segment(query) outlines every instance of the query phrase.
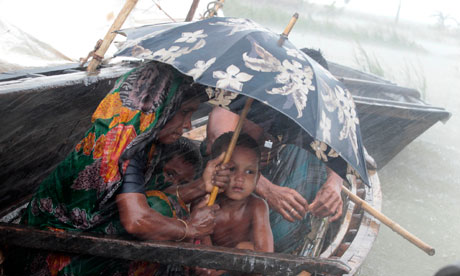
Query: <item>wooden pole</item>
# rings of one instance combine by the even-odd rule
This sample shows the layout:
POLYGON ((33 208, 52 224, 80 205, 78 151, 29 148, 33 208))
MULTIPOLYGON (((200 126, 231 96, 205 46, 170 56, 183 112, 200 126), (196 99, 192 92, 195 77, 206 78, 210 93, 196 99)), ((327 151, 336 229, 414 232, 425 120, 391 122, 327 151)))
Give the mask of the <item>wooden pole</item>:
POLYGON ((290 21, 283 32, 280 36, 280 38, 278 41, 278 46, 282 46, 285 40, 287 39, 290 32, 298 19, 299 16, 298 13, 295 13, 292 17, 290 21))
POLYGON ((115 31, 120 29, 128 16, 136 4, 137 4, 138 0, 127 0, 125 4, 120 12, 109 30, 105 36, 102 43, 95 53, 87 68, 87 73, 94 73, 97 68, 102 61, 105 54, 116 35, 115 31))
POLYGON ((382 213, 375 209, 373 207, 353 193, 344 186, 342 184, 342 191, 344 191, 353 202, 357 204, 367 212, 373 216, 386 225, 401 236, 421 249, 429 255, 432 256, 435 254, 435 249, 418 238, 414 235, 409 232, 398 224, 387 217, 382 213))
POLYGON ((192 21, 197 8, 200 1, 201 0, 193 0, 192 4, 186 17, 185 21, 188 22, 192 21))
MULTIPOLYGON (((253 100, 252 98, 248 98, 246 101, 245 105, 240 115, 239 120, 236 127, 229 145, 224 157, 223 164, 225 164, 229 162, 237 141, 246 117, 248 113, 253 100)), ((218 187, 214 186, 212 191, 208 202, 208 206, 212 206, 214 203, 217 196, 218 191, 218 187)))

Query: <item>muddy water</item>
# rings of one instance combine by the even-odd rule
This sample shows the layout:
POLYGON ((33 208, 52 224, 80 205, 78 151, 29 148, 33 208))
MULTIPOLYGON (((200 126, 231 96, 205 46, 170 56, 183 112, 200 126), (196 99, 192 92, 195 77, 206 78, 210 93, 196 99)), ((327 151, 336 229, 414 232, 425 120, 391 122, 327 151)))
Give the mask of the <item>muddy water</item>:
MULTIPOLYGON (((408 85, 408 80, 404 78, 404 66, 408 63, 415 64, 426 79, 426 92, 424 97, 428 103, 445 108, 453 114, 446 124, 437 123, 408 146, 379 172, 383 195, 383 212, 402 226, 436 249, 436 255, 431 257, 383 225, 374 245, 358 275, 434 275, 437 270, 443 266, 460 261, 460 118, 460 45, 430 42, 423 45, 429 53, 416 53, 405 50, 393 49, 372 44, 360 44, 368 53, 376 56, 387 74, 399 84, 408 85)), ((355 42, 334 39, 308 34, 296 33, 290 38, 296 45, 321 48, 327 59, 359 69, 354 59, 355 42)))

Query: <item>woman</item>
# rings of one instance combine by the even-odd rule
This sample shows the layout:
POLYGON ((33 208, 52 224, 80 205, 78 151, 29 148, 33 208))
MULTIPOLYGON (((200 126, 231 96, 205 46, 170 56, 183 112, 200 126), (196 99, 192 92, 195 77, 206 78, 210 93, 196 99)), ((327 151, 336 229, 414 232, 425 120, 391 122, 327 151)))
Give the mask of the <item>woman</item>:
MULTIPOLYGON (((127 233, 141 239, 166 240, 182 240, 206 235, 212 232, 214 225, 215 211, 218 207, 203 207, 195 211, 185 220, 164 216, 150 208, 143 190, 132 183, 150 184, 161 154, 162 145, 173 143, 181 137, 183 129, 191 128, 191 117, 205 94, 204 87, 192 83, 191 79, 182 75, 168 65, 154 62, 149 62, 128 73, 117 81, 114 88, 102 101, 94 113, 92 119, 93 124, 79 144, 75 148, 41 184, 38 191, 31 200, 22 222, 26 224, 54 231, 85 231, 112 234, 120 234, 127 233)), ((108 266, 99 260, 52 254, 45 256, 34 255, 27 263, 26 270, 31 271, 44 268, 34 266, 44 262, 50 273, 90 274, 105 273, 108 266)), ((212 185, 223 187, 228 180, 229 171, 223 166, 216 170, 221 159, 212 160, 201 177, 190 183, 181 186, 174 192, 186 204, 212 190, 212 185)), ((126 266, 119 270, 126 271, 126 266)))

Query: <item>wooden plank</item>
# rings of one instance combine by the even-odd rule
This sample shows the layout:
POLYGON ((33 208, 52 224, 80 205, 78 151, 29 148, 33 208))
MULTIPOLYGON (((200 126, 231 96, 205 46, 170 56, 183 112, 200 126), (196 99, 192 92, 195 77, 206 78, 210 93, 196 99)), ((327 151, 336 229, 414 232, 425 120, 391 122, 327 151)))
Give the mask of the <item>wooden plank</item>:
POLYGON ((351 269, 344 263, 338 260, 300 257, 287 254, 257 252, 220 247, 211 247, 186 243, 151 241, 136 241, 84 233, 72 233, 66 232, 62 233, 39 230, 21 225, 15 225, 0 223, 0 243, 25 247, 81 254, 87 254, 105 257, 132 260, 141 260, 165 263, 171 263, 189 266, 198 266, 219 269, 238 271, 249 273, 259 273, 273 275, 296 275, 301 271, 316 272, 331 275, 342 275, 351 269))
MULTIPOLYGON (((345 253, 341 257, 340 259, 350 265, 351 269, 348 275, 354 275, 358 270, 370 251, 373 244, 378 234, 380 226, 380 222, 368 214, 364 213, 360 226, 356 235, 345 253)), ((380 183, 377 172, 373 174, 370 174, 371 187, 368 187, 363 184, 360 185, 365 188, 366 192, 365 198, 368 203, 375 208, 380 211, 382 203, 382 196, 380 183)))

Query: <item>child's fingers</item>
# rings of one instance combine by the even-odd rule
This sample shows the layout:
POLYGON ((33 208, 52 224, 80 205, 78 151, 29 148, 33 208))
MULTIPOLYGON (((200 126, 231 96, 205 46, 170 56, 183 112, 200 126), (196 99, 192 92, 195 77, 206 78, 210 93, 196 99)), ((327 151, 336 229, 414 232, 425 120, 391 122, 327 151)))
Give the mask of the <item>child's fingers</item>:
POLYGON ((222 152, 218 157, 209 161, 208 164, 213 165, 211 166, 215 167, 219 164, 223 162, 225 156, 225 152, 222 152))

